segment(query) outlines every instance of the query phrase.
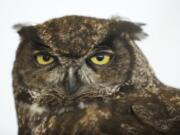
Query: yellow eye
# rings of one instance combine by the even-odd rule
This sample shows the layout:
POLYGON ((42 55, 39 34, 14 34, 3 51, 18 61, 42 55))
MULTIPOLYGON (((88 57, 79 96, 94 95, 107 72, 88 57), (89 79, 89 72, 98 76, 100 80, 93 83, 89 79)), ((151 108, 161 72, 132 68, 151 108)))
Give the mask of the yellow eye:
POLYGON ((48 65, 54 62, 55 59, 53 59, 55 58, 47 54, 37 54, 35 57, 36 60, 38 64, 43 65, 48 65))
POLYGON ((111 56, 107 54, 98 54, 90 58, 90 61, 95 64, 98 65, 104 65, 109 63, 111 58, 111 56))

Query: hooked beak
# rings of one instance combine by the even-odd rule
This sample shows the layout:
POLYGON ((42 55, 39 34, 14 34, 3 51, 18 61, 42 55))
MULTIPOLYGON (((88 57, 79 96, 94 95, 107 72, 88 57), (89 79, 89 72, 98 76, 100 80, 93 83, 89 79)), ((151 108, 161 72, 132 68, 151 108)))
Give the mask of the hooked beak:
POLYGON ((65 77, 65 91, 70 94, 75 93, 78 89, 80 85, 80 81, 78 80, 78 76, 76 70, 75 71, 73 67, 70 67, 65 77))

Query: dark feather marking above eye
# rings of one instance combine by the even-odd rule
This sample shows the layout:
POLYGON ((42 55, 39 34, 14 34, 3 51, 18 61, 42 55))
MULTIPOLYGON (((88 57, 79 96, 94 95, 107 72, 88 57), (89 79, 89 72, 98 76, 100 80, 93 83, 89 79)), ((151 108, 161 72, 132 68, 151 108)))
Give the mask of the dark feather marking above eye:
POLYGON ((42 42, 39 40, 32 40, 32 42, 31 42, 33 46, 34 49, 44 49, 42 50, 46 49, 44 50, 48 49, 49 51, 50 47, 46 45, 42 42))
POLYGON ((111 33, 107 34, 106 38, 99 44, 95 47, 109 47, 107 48, 111 47, 112 44, 114 39, 115 39, 115 34, 113 32, 109 32, 111 33))

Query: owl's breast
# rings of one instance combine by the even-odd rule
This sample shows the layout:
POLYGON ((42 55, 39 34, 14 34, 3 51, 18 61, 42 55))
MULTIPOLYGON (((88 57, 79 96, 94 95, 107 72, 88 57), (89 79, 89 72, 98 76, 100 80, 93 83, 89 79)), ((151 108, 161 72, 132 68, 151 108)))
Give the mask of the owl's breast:
MULTIPOLYGON (((164 129, 164 124, 166 127, 166 120, 173 120, 168 118, 164 113, 164 106, 162 106, 156 102, 154 102, 154 97, 147 97, 143 101, 138 98, 133 102, 129 102, 132 100, 121 100, 123 99, 112 100, 108 102, 96 101, 86 103, 86 104, 82 102, 76 106, 74 106, 74 109, 62 108, 59 113, 53 113, 52 114, 53 110, 49 110, 48 112, 43 110, 39 110, 38 113, 33 112, 33 113, 28 110, 24 111, 25 110, 20 110, 21 114, 18 119, 21 119, 20 132, 24 133, 28 130, 31 134, 36 135, 96 135, 119 135, 123 134, 138 135, 162 135, 163 132, 169 132, 169 126, 164 129)), ((176 123, 179 119, 175 119, 176 123)), ((171 121, 170 125, 174 124, 171 121)))

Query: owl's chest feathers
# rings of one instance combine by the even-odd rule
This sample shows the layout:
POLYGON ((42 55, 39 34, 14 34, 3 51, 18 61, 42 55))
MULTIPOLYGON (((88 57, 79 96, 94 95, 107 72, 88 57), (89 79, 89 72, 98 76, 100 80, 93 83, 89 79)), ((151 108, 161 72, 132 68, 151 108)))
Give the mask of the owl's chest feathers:
POLYGON ((69 122, 75 125, 79 124, 85 126, 92 125, 94 126, 102 122, 107 120, 114 115, 114 111, 120 111, 120 113, 126 114, 130 112, 130 102, 125 98, 119 97, 121 96, 116 96, 113 100, 108 98, 107 98, 103 100, 97 100, 89 102, 82 102, 82 101, 72 106, 61 107, 61 108, 56 107, 55 109, 51 109, 46 107, 40 106, 38 104, 34 104, 30 105, 23 103, 19 102, 18 107, 18 113, 20 124, 21 125, 27 125, 34 128, 35 127, 46 124, 55 125, 59 124, 60 125, 64 123, 69 123, 69 122), (24 122, 27 121, 29 122, 24 122))
POLYGON ((27 125, 25 126, 31 127, 31 129, 37 130, 38 128, 38 131, 41 126, 41 128, 44 126, 48 126, 51 128, 58 125, 58 126, 65 125, 63 124, 68 125, 69 121, 72 125, 94 126, 101 122, 101 121, 106 120, 112 115, 110 108, 106 106, 103 107, 96 103, 95 102, 89 103, 80 102, 77 106, 63 107, 57 111, 55 112, 44 107, 41 107, 36 104, 29 105, 21 103, 18 108, 18 116, 21 127, 22 126, 27 125))
MULTIPOLYGON (((148 93, 141 91, 141 94, 131 94, 127 97, 118 97, 112 100, 108 100, 105 102, 100 101, 88 102, 87 103, 83 102, 79 102, 78 106, 63 107, 54 113, 51 112, 54 110, 50 110, 44 107, 41 107, 36 104, 30 105, 29 106, 24 104, 18 106, 18 112, 19 126, 25 128, 29 127, 30 132, 33 134, 43 135, 50 134, 56 134, 60 132, 63 134, 73 134, 77 132, 77 130, 92 132, 92 129, 97 131, 102 128, 105 130, 109 125, 113 125, 110 130, 115 130, 114 127, 118 126, 118 130, 120 125, 123 130, 129 130, 129 127, 135 130, 139 130, 139 126, 143 126, 144 130, 148 129, 150 124, 150 127, 154 127, 154 131, 157 130, 161 132, 166 132, 170 130, 174 123, 180 120, 179 112, 178 110, 178 106, 172 110, 177 109, 171 116, 169 110, 163 99, 159 99, 148 93), (170 121, 168 124, 167 126, 166 121, 170 121)), ((173 104, 169 103, 172 109, 173 104)), ((177 97, 175 98, 179 101, 177 97)))
POLYGON ((29 106, 29 108, 26 106, 25 108, 21 108, 21 111, 20 109, 18 114, 19 124, 19 128, 28 130, 29 128, 29 132, 34 135, 38 135, 55 134, 59 133, 59 132, 70 134, 68 130, 71 129, 71 132, 75 132, 78 129, 84 129, 86 130, 87 128, 91 129, 95 129, 95 128, 100 126, 103 121, 108 120, 111 115, 112 115, 109 109, 107 108, 101 108, 96 104, 95 103, 89 104, 85 104, 81 102, 78 107, 73 109, 71 108, 61 108, 59 112, 59 114, 54 114, 50 113, 50 111, 36 105, 29 106))

